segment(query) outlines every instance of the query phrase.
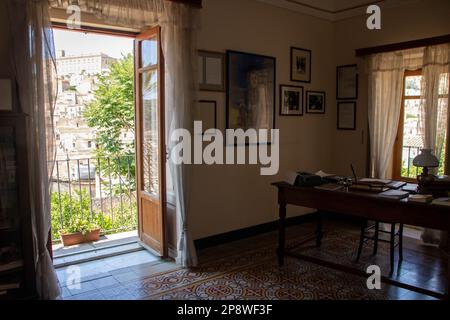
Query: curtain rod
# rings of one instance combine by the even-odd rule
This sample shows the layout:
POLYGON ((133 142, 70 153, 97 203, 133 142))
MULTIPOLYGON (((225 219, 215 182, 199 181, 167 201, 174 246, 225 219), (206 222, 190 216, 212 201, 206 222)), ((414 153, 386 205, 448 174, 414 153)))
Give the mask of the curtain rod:
POLYGON ((402 50, 441 44, 450 43, 450 34, 447 35, 415 40, 404 42, 384 45, 373 47, 357 49, 355 51, 356 56, 364 56, 372 54, 402 50))

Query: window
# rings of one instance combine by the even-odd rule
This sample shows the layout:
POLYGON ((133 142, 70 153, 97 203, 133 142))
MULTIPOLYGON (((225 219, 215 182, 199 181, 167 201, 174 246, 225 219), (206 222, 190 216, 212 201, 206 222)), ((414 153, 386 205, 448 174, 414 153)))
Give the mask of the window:
MULTIPOLYGON (((408 71, 405 73, 403 90, 403 99, 398 132, 394 152, 394 178, 400 180, 415 179, 419 173, 419 169, 413 166, 413 160, 424 146, 424 138, 419 126, 419 120, 421 101, 421 94, 422 70, 408 71)), ((447 153, 446 155, 447 145, 447 114, 449 86, 448 79, 448 74, 440 74, 439 89, 438 126, 442 126, 445 131, 443 141, 440 141, 442 148, 441 154, 436 155, 440 160, 440 166, 437 174, 442 175, 446 173, 447 153)))

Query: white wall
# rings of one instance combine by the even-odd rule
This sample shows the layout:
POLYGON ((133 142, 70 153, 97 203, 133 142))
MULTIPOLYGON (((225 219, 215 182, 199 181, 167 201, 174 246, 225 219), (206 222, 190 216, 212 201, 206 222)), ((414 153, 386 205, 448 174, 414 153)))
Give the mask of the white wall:
MULTIPOLYGON (((194 171, 194 180, 191 192, 192 198, 191 202, 190 223, 194 238, 201 238, 272 221, 278 217, 276 188, 270 186, 271 182, 282 180, 287 171, 331 169, 331 164, 333 133, 336 126, 333 114, 330 110, 334 108, 334 78, 333 39, 334 33, 332 23, 327 21, 295 13, 251 0, 206 0, 202 12, 202 29, 199 35, 199 49, 224 52, 228 49, 277 57, 276 116, 276 127, 280 129, 280 170, 278 176, 262 177, 259 173, 259 166, 195 166, 194 171), (306 115, 302 117, 279 117, 279 84, 290 84, 303 86, 305 90, 327 91, 327 111, 325 115, 306 115), (290 82, 290 46, 312 49, 312 84, 307 84, 290 82)), ((216 93, 200 92, 200 99, 212 99, 218 101, 218 124, 220 129, 225 130, 225 93, 216 93)), ((295 215, 304 210, 291 208, 288 215, 295 215)))

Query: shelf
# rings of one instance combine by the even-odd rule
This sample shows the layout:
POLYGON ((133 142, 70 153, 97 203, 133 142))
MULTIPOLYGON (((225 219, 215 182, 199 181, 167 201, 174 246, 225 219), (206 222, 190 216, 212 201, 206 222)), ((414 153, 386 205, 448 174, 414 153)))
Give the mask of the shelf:
POLYGON ((19 260, 4 264, 0 264, 0 273, 3 272, 8 272, 23 268, 24 264, 23 260, 19 260))

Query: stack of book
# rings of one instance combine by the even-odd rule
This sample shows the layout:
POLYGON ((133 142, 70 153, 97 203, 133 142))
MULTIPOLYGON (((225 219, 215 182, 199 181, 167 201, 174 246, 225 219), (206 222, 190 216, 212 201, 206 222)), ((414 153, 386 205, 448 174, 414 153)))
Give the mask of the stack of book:
POLYGON ((434 205, 445 206, 450 206, 450 198, 446 197, 444 198, 439 198, 432 201, 433 206, 434 205))
POLYGON ((432 195, 428 195, 417 194, 413 195, 410 195, 408 199, 409 202, 424 203, 429 203, 433 201, 433 197, 432 195))
POLYGON ((408 198, 409 194, 408 192, 399 190, 389 190, 384 192, 383 192, 378 195, 379 197, 393 199, 400 200, 406 198, 408 198))

